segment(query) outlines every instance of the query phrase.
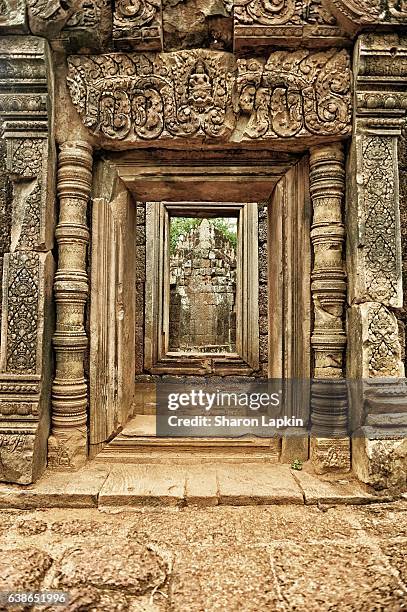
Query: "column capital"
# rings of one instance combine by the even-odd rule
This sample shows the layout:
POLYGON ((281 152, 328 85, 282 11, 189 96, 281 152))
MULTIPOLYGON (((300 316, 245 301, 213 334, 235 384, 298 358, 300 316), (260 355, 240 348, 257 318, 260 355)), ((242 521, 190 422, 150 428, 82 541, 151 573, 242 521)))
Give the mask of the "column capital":
POLYGON ((356 113, 355 129, 388 135, 400 135, 404 123, 407 110, 407 36, 393 32, 391 33, 372 33, 360 35, 355 47, 354 68, 355 113, 356 113))

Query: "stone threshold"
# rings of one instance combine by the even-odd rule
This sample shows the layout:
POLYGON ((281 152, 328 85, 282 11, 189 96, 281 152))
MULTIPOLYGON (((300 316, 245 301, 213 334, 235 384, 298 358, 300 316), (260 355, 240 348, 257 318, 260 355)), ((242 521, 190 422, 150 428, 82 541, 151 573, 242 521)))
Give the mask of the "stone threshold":
POLYGON ((246 464, 169 465, 149 464, 134 465, 100 464, 90 462, 78 472, 57 473, 49 471, 34 485, 0 485, 0 509, 93 508, 105 509, 116 508, 173 507, 231 505, 273 505, 277 504, 314 505, 366 504, 394 501, 398 497, 387 493, 380 495, 354 479, 351 474, 322 477, 311 473, 308 464, 303 471, 293 471, 288 465, 246 464))

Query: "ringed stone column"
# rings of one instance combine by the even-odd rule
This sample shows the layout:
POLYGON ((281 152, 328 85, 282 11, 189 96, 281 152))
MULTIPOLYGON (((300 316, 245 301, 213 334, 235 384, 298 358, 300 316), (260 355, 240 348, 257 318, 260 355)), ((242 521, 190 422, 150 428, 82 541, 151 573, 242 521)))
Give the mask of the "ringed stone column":
POLYGON ((87 248, 89 240, 89 230, 87 224, 87 207, 91 189, 92 171, 92 148, 87 142, 65 142, 60 148, 57 189, 60 203, 60 211, 56 234, 59 250, 59 259, 54 288, 57 314, 56 329, 53 340, 56 360, 56 374, 52 389, 52 435, 49 441, 49 466, 58 469, 76 469, 86 461, 88 448, 87 421, 88 389, 84 373, 84 360, 88 342, 84 326, 84 313, 89 290, 86 262, 87 248))
POLYGON ((313 147, 310 156, 310 188, 313 207, 313 218, 311 232, 314 259, 311 280, 311 287, 314 311, 314 326, 311 341, 314 353, 314 371, 311 398, 311 459, 317 471, 346 470, 350 468, 350 443, 347 434, 347 411, 346 386, 343 377, 344 352, 346 341, 343 318, 346 294, 346 278, 343 254, 344 249, 345 233, 342 211, 345 183, 344 154, 341 142, 313 147))

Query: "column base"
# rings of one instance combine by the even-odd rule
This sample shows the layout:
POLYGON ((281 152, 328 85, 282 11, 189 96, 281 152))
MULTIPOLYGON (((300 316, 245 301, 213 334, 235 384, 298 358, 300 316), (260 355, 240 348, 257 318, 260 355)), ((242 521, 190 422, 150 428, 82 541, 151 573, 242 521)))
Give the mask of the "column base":
POLYGON ((345 472, 350 471, 351 466, 350 449, 350 437, 338 438, 325 438, 311 437, 310 444, 310 459, 316 473, 321 474, 332 472, 345 472))
POLYGON ((50 437, 48 441, 48 468, 57 471, 73 471, 77 470, 85 464, 87 460, 88 450, 87 435, 87 431, 86 427, 71 429, 67 431, 59 432, 55 432, 50 437))

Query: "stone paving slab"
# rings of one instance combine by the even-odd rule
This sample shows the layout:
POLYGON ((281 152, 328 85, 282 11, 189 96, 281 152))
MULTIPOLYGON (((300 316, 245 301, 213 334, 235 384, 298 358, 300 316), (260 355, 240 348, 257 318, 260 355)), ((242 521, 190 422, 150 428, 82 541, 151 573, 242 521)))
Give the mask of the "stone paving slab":
POLYGON ((150 505, 157 506, 199 506, 232 505, 331 504, 364 504, 393 499, 385 494, 379 496, 354 480, 351 475, 331 481, 304 471, 292 471, 289 466, 263 463, 232 464, 228 463, 183 465, 171 464, 108 464, 92 462, 77 472, 58 473, 48 472, 33 486, 0 485, 0 508, 5 508, 92 507, 110 507, 150 505))
POLYGON ((146 464, 142 465, 114 465, 99 494, 99 506, 133 506, 142 504, 163 505, 175 506, 183 503, 185 495, 185 470, 178 466, 171 466, 156 464, 146 464))
POLYGON ((263 464, 257 465, 250 464, 243 466, 239 465, 232 468, 226 466, 217 468, 219 491, 219 503, 231 505, 270 504, 303 504, 303 495, 288 466, 263 464))
MULTIPOLYGON (((362 485, 350 477, 344 476, 334 481, 327 481, 322 478, 304 471, 292 471, 294 477, 303 491, 305 504, 362 504, 377 501, 377 496, 362 485)), ((388 498, 382 495, 383 500, 388 498)))
POLYGON ((27 509, 32 508, 69 507, 96 507, 98 503, 98 496, 102 486, 106 479, 110 470, 109 466, 95 464, 87 466, 76 472, 58 473, 48 471, 36 484, 27 486, 9 485, 0 485, 0 508, 6 509, 13 508, 27 509))
POLYGON ((218 479, 216 466, 208 465, 192 465, 187 467, 186 474, 185 497, 188 505, 207 506, 214 506, 218 504, 218 479))

